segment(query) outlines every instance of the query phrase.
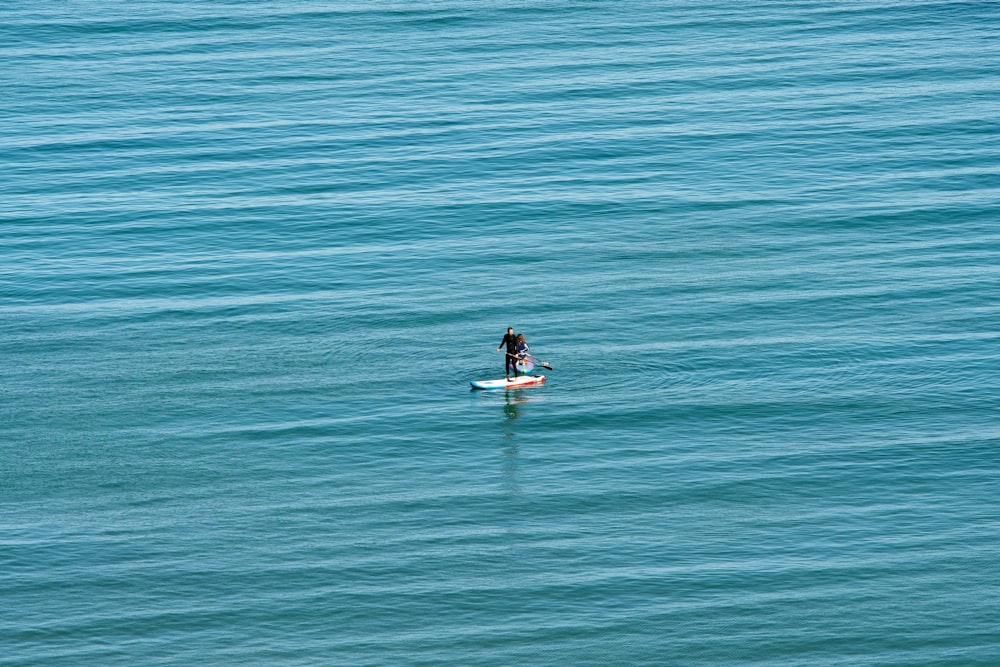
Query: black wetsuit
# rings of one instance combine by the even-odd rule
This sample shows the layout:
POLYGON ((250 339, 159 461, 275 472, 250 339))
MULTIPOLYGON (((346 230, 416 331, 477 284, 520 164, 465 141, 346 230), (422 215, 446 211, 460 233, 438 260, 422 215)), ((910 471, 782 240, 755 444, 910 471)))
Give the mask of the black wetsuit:
POLYGON ((505 376, 509 377, 511 375, 517 378, 517 370, 516 366, 517 358, 517 343, 516 334, 509 333, 504 335, 499 347, 506 345, 505 360, 505 376))

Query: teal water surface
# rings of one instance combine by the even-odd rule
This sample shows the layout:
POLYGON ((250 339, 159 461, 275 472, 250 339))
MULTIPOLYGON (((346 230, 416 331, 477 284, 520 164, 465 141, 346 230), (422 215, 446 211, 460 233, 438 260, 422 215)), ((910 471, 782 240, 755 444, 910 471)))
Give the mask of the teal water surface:
POLYGON ((59 2, 7 3, 0 26, 0 146, 0 661, 5 665, 1000 665, 1000 474, 1000 289, 1000 5, 988 2, 316 2, 59 2), (494 349, 512 325, 553 368, 544 386, 498 393, 469 391, 469 380, 500 377, 504 360, 494 349))

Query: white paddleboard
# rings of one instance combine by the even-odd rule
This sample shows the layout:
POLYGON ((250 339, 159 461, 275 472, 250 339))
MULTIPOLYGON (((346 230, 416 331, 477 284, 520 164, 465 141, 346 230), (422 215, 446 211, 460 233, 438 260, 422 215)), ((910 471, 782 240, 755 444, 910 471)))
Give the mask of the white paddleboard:
POLYGON ((546 380, 543 374, 538 376, 520 376, 509 381, 505 379, 487 380, 475 380, 470 382, 473 389, 497 389, 514 388, 542 384, 546 380))

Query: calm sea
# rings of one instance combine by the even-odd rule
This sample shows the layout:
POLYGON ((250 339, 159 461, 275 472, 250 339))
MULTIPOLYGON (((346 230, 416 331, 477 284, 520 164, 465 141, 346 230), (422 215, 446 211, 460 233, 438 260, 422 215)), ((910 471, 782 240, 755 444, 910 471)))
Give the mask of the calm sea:
POLYGON ((422 1, 406 2, 17 0, 0 5, 0 656, 3 666, 262 665, 436 666, 999 665, 1000 638, 1000 4, 993 2, 422 1), (468 381, 502 376, 501 335, 512 325, 553 368, 544 387, 505 392, 471 392, 468 381))

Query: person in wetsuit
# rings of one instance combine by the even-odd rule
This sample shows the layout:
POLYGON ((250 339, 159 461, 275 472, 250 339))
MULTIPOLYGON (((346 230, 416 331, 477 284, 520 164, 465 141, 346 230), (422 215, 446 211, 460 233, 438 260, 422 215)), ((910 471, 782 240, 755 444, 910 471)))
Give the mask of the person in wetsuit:
MULTIPOLYGON (((516 353, 516 362, 520 362, 527 362, 530 355, 529 352, 529 347, 523 334, 517 334, 516 353)), ((515 364, 516 369, 516 363, 515 364)))
POLYGON ((517 377, 517 370, 516 366, 517 358, 517 338, 512 327, 508 327, 507 331, 497 349, 499 351, 506 346, 504 372, 507 380, 511 380, 511 371, 513 371, 514 377, 517 377))

